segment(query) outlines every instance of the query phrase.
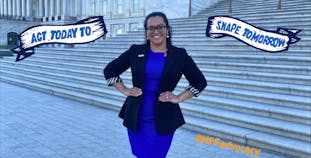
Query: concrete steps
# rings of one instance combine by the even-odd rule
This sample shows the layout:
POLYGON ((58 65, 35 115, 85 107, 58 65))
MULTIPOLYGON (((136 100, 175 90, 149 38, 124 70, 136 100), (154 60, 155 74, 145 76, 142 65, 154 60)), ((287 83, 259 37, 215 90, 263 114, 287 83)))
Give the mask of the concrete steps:
MULTIPOLYGON (((185 127, 205 134, 207 130, 211 134, 220 137, 224 139, 228 139, 250 145, 259 146, 263 144, 268 145, 269 150, 287 151, 294 152, 290 154, 304 153, 308 152, 308 148, 310 147, 310 143, 277 135, 272 135, 269 133, 255 131, 248 128, 244 128, 239 126, 235 126, 221 122, 218 122, 214 120, 201 118, 202 117, 195 117, 191 112, 194 108, 193 104, 182 103, 181 106, 186 119, 187 123, 185 127), (271 142, 271 140, 275 141, 277 142, 271 142), (257 138, 261 135, 260 139, 257 138)), ((45 84, 35 83, 31 81, 28 81, 22 78, 20 79, 13 78, 17 76, 15 75, 7 77, 2 76, 1 81, 5 81, 10 82, 17 85, 26 87, 34 89, 55 95, 65 97, 95 105, 103 106, 107 108, 115 110, 119 110, 122 103, 119 99, 111 99, 111 97, 103 99, 103 97, 98 97, 91 95, 79 92, 56 87, 45 84)), ((304 154, 303 157, 308 154, 304 154)), ((222 115, 222 113, 219 114, 222 115)))
MULTIPOLYGON (((258 0, 250 1, 233 0, 234 7, 232 16, 237 17, 256 26, 269 30, 276 30, 277 25, 304 30, 298 36, 302 40, 291 46, 288 51, 280 53, 267 53, 250 47, 230 37, 219 39, 212 39, 205 37, 206 24, 208 16, 219 15, 227 15, 228 1, 221 1, 211 8, 204 10, 190 18, 176 19, 169 20, 173 28, 173 41, 175 45, 185 47, 205 75, 209 85, 198 98, 194 98, 180 104, 187 123, 184 127, 202 133, 211 135, 263 149, 271 150, 298 157, 311 157, 311 151, 311 66, 311 43, 310 2, 305 0, 284 0, 282 10, 277 10, 277 1, 269 0, 263 2, 258 0)), ((76 45, 76 48, 39 48, 35 50, 36 54, 18 63, 14 63, 14 57, 6 57, 0 60, 0 80, 6 82, 34 89, 55 95, 69 98, 95 105, 103 106, 110 109, 119 110, 125 97, 114 89, 106 86, 102 72, 106 64, 128 49, 131 44, 144 42, 144 30, 138 30, 102 41, 98 41, 85 45, 76 45)), ((126 86, 131 86, 131 74, 129 69, 121 76, 126 86)), ((179 93, 189 84, 183 77, 173 93, 179 93)))
MULTIPOLYGON (((291 95, 283 94, 278 94, 258 91, 233 88, 219 86, 215 86, 211 85, 209 88, 209 91, 207 91, 206 95, 211 95, 230 98, 237 99, 251 100, 254 101, 282 106, 287 106, 297 108, 306 109, 310 109, 308 105, 310 102, 304 97, 295 96, 291 95), (283 105, 285 103, 288 105, 283 105)), ((87 77, 87 75, 93 75, 95 79, 90 79, 90 83, 93 80, 98 81, 96 86, 101 84, 104 82, 98 82, 102 77, 100 71, 91 73, 81 70, 76 70, 74 71, 69 69, 63 68, 57 68, 51 69, 47 72, 39 69, 34 66, 28 70, 25 68, 33 66, 29 64, 25 66, 20 64, 21 69, 13 68, 2 64, 2 69, 4 70, 23 73, 31 75, 35 75, 39 74, 44 77, 45 76, 54 77, 54 79, 61 79, 69 76, 71 76, 67 74, 75 74, 75 76, 79 76, 83 78, 87 77), (53 75, 53 73, 58 73, 61 72, 66 72, 61 75, 53 75), (67 70, 71 72, 67 72, 67 70), (96 80, 95 78, 96 75, 96 80)), ((205 100, 198 99, 198 102, 202 102, 204 105, 205 100)), ((69 78, 68 80, 76 81, 76 78, 69 78)), ((82 83, 79 84, 86 84, 87 80, 82 83)), ((183 87, 187 87, 184 84, 183 87)), ((44 68, 45 66, 40 67, 44 68)))
MULTIPOLYGON (((196 42, 196 44, 191 44, 191 41, 185 41, 181 42, 182 38, 181 40, 175 40, 172 42, 176 45, 186 47, 184 48, 189 48, 189 52, 190 54, 192 50, 212 50, 215 52, 216 49, 219 49, 221 51, 226 51, 226 50, 243 52, 244 51, 251 52, 255 51, 256 52, 263 52, 245 44, 240 42, 239 44, 235 45, 233 41, 233 43, 228 43, 224 41, 221 41, 210 44, 211 40, 209 39, 193 41, 194 42, 196 42)), ((123 44, 122 47, 116 47, 118 41, 111 41, 109 42, 101 42, 88 45, 93 47, 91 48, 95 48, 100 49, 100 48, 111 49, 119 49, 123 50, 128 48, 131 44, 130 45, 130 41, 127 41, 119 42, 123 44)), ((300 55, 310 56, 311 54, 309 50, 311 50, 311 46, 307 44, 311 42, 311 40, 305 40, 300 43, 296 45, 295 44, 291 45, 290 45, 289 49, 295 52, 300 53, 300 55)), ((272 53, 275 54, 288 54, 288 52, 281 52, 279 53, 272 53)), ((86 49, 90 48, 88 47, 83 47, 81 46, 77 48, 86 49)), ((139 42, 137 43, 141 43, 143 42, 139 42)))
MULTIPOLYGON (((218 69, 202 68, 203 73, 207 76, 213 76, 229 78, 242 79, 246 79, 260 81, 272 81, 279 83, 285 83, 303 85, 310 85, 310 76, 302 75, 284 74, 280 74, 265 72, 254 72, 248 71, 234 70, 218 69)), ((81 64, 89 61, 81 59, 70 60, 70 58, 63 58, 41 57, 40 59, 53 61, 60 62, 65 62, 81 64)), ((94 65, 103 64, 109 62, 104 59, 101 60, 97 59, 97 61, 89 64, 94 65)), ((198 66, 199 65, 203 65, 200 67, 205 67, 205 63, 203 59, 202 61, 197 61, 198 66)), ((85 75, 87 75, 88 71, 85 71, 85 75)), ((38 59, 38 57, 34 57, 32 58, 38 59)), ((73 71, 71 70, 67 69, 69 70, 67 71, 73 71)), ((41 67, 45 67, 43 66, 38 66, 41 67)), ((62 69, 59 71, 63 71, 62 69)), ((35 67, 36 65, 32 66, 35 67)))
MULTIPOLYGON (((268 82, 264 82, 254 81, 245 80, 241 83, 241 79, 234 79, 232 78, 228 79, 220 77, 217 77, 207 76, 208 83, 212 84, 213 85, 220 85, 228 87, 242 87, 246 89, 253 90, 265 90, 265 91, 269 90, 269 92, 275 92, 285 94, 295 95, 306 96, 310 96, 310 90, 311 88, 301 85, 290 85, 285 84, 268 82)), ((24 65, 29 66, 30 66, 34 65, 34 69, 36 69, 40 70, 40 67, 36 67, 36 63, 38 66, 38 64, 50 67, 56 68, 58 67, 68 69, 75 69, 94 72, 98 72, 100 76, 98 77, 102 77, 102 71, 103 67, 99 65, 87 65, 71 63, 63 63, 52 61, 43 61, 35 59, 30 59, 32 60, 28 60, 22 61, 24 65)), ((4 61, 5 63, 10 64, 12 63, 9 61, 4 61)), ((127 75, 129 76, 130 71, 126 71, 127 75)), ((214 66, 214 62, 209 65, 214 66)), ((276 72, 280 71, 281 70, 276 70, 276 72)), ((289 67, 285 69, 290 69, 289 67)), ((298 68, 299 70, 302 68, 298 68)))
MULTIPOLYGON (((202 133, 206 133, 206 131, 213 135, 221 138, 239 142, 246 144, 255 146, 259 146, 263 144, 267 145, 269 150, 274 150, 283 151, 287 153, 291 152, 292 156, 298 153, 306 153, 311 144, 302 141, 291 139, 277 135, 272 135, 269 133, 260 132, 237 126, 232 126, 232 125, 197 117, 191 116, 186 107, 188 105, 185 103, 181 104, 181 105, 185 114, 185 119, 188 121, 185 127, 202 133)), ((55 87, 49 86, 45 84, 36 83, 25 80, 6 77, 2 76, 0 81, 10 82, 17 85, 34 89, 40 91, 58 96, 70 98, 76 100, 90 104, 95 105, 103 106, 103 107, 115 110, 119 110, 123 102, 118 99, 114 99, 99 97, 92 95, 87 94, 55 87)), ((306 154, 300 156, 305 157, 308 155, 306 154)))
MULTIPOLYGON (((247 63, 225 62, 211 62, 209 61, 204 63, 204 68, 213 68, 222 69, 239 70, 256 71, 265 72, 269 72, 289 74, 306 75, 310 75, 311 73, 311 69, 306 65, 298 66, 284 65, 270 64, 268 65, 264 63, 247 63)), ((101 54, 96 52, 92 54, 90 52, 86 53, 85 52, 79 53, 78 51, 75 55, 75 57, 76 57, 84 59, 95 58, 100 58, 101 54)), ((68 57, 72 57, 73 56, 69 53, 63 52, 56 52, 56 50, 53 54, 49 54, 49 56, 53 59, 49 60, 57 59, 58 56, 68 57)), ((117 57, 116 54, 111 54, 105 53, 105 54, 102 58, 108 59, 104 62, 107 63, 111 60, 117 57)), ((45 54, 38 54, 37 57, 39 57, 44 56, 42 57, 48 56, 45 54)), ((200 59, 200 56, 191 56, 195 59, 200 59)), ((73 64, 73 67, 78 67, 82 65, 73 64)), ((93 66, 88 69, 93 71, 94 67, 95 66, 93 66)), ((98 67, 95 69, 102 69, 102 67, 98 67)), ((42 62, 39 60, 34 60, 37 62, 42 62)), ((56 62, 55 62, 53 63, 60 64, 56 62)), ((65 64, 61 63, 59 63, 63 65, 65 64)), ((24 61, 27 62, 29 61, 24 61)), ((45 61, 48 62, 50 61, 45 61)))
MULTIPOLYGON (((204 113, 204 117, 208 117, 210 120, 212 117, 216 117, 214 119, 221 117, 224 117, 223 120, 229 120, 225 117, 230 117, 233 115, 237 115, 240 117, 236 117, 236 124, 242 124, 242 122, 246 122, 242 126, 251 126, 246 120, 252 120, 252 126, 247 128, 259 128, 256 130, 263 130, 264 127, 266 127, 266 130, 271 130, 271 128, 277 128, 276 133, 280 135, 280 134, 285 135, 289 137, 293 137, 297 139, 306 140, 310 141, 309 137, 311 133, 305 133, 305 131, 309 130, 309 127, 303 124, 295 123, 289 123, 288 121, 284 121, 263 117, 242 113, 236 111, 234 112, 226 110, 226 112, 222 109, 215 108, 206 106, 202 106, 202 104, 198 104, 195 108, 195 103, 191 103, 191 108, 197 109, 194 111, 199 111, 204 113), (271 122, 276 123, 273 125, 271 125, 271 122), (288 130, 293 130, 289 133, 288 130), (298 138, 297 133, 300 133, 298 138), (290 129, 286 128, 290 127, 290 129), (282 133, 281 131, 285 131, 282 133), (221 116, 218 115, 221 114, 221 116)), ((13 72, 11 71, 5 71, 5 67, 0 71, 7 76, 23 80, 26 80, 48 85, 55 87, 62 88, 92 95, 93 96, 105 97, 109 97, 115 99, 123 98, 119 92, 111 93, 109 89, 100 87, 92 86, 85 86, 78 83, 73 83, 74 80, 64 80, 66 77, 66 75, 55 75, 52 73, 41 72, 37 70, 32 72, 29 70, 21 76, 18 71, 13 72)), ((24 71, 26 70, 21 69, 20 72, 24 71)), ((195 114, 199 116, 199 113, 195 114)), ((208 96, 202 96, 205 97, 210 97, 208 96)), ((232 117, 230 121, 232 121, 232 117)))

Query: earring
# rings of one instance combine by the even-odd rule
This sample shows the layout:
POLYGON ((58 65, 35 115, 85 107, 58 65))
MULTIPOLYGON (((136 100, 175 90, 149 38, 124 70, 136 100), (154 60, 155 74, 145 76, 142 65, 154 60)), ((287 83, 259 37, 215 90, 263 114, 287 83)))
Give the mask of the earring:
POLYGON ((169 34, 167 34, 166 38, 169 38, 169 34))

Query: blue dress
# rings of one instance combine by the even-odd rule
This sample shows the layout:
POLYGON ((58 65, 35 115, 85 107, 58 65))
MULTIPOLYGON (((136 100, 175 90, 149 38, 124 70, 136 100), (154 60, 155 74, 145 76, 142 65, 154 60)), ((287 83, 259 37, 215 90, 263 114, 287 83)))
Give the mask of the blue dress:
POLYGON ((155 124, 154 109, 154 103, 158 98, 157 93, 159 85, 160 79, 164 65, 165 60, 164 53, 155 53, 150 50, 147 58, 145 70, 144 74, 145 78, 145 87, 143 93, 144 97, 139 114, 138 121, 138 129, 136 133, 135 133, 128 129, 128 133, 129 139, 131 145, 132 153, 139 158, 165 158, 168 151, 170 147, 174 133, 167 135, 159 135, 156 130, 155 124))

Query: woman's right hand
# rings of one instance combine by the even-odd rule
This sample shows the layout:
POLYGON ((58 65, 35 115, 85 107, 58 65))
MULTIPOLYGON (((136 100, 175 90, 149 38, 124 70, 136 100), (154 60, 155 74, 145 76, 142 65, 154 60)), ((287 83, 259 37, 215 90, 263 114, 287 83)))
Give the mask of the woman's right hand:
POLYGON ((124 95, 128 96, 132 96, 136 97, 142 95, 142 90, 141 89, 137 87, 132 87, 134 88, 126 88, 121 91, 124 95))
POLYGON ((142 94, 142 90, 139 88, 138 87, 128 88, 121 82, 116 82, 118 83, 114 83, 114 87, 120 91, 120 92, 126 96, 132 96, 136 97, 141 95, 142 94))

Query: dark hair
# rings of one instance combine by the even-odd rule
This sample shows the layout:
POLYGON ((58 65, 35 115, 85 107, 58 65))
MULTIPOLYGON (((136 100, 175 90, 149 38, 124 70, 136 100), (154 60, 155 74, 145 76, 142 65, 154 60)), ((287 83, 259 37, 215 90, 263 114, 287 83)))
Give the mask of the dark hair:
POLYGON ((145 41, 149 46, 150 42, 151 41, 147 40, 146 39, 147 34, 146 36, 147 26, 147 22, 149 18, 157 16, 162 17, 163 20, 166 25, 166 26, 168 30, 169 39, 168 37, 167 40, 167 46, 168 46, 172 45, 171 36, 171 28, 169 24, 168 20, 165 14, 161 12, 153 12, 149 14, 148 14, 145 19, 144 21, 145 37, 145 41))

